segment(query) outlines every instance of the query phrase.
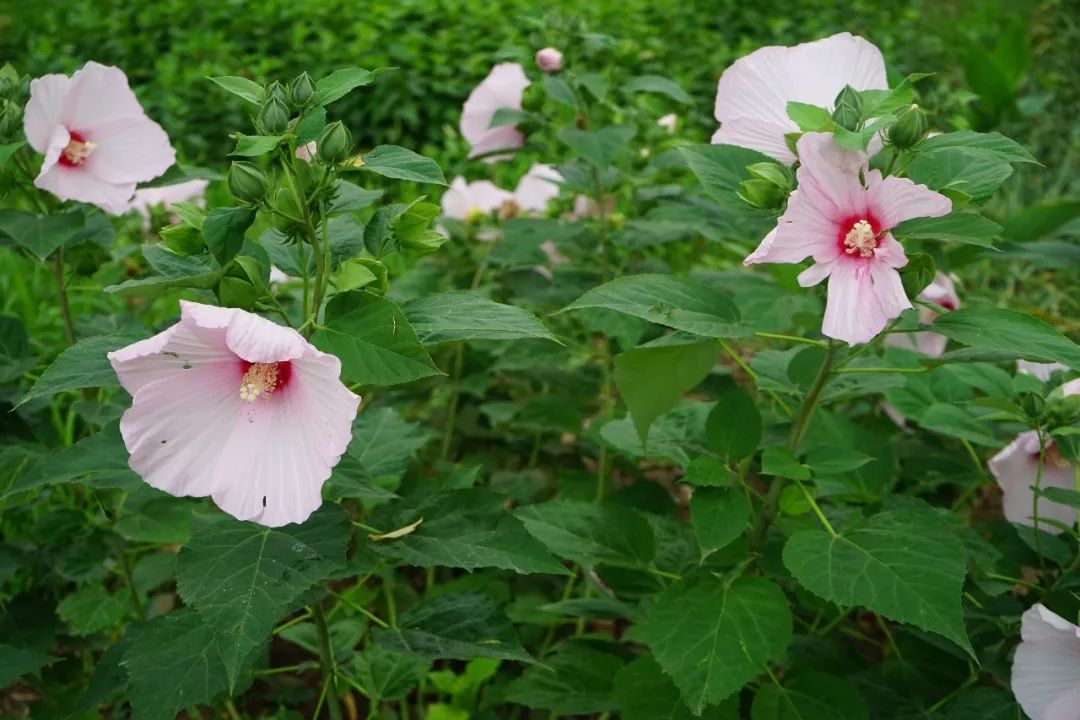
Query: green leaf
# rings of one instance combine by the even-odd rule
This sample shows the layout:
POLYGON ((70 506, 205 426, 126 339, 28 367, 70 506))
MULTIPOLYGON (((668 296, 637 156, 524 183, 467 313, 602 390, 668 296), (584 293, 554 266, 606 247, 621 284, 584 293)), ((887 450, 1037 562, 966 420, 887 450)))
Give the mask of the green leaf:
POLYGON ((380 541, 373 544, 372 549, 377 553, 419 567, 445 566, 470 570, 483 567, 496 567, 524 574, 533 573, 567 574, 567 569, 549 554, 543 544, 527 532, 520 521, 505 510, 506 497, 490 490, 469 488, 433 494, 414 504, 403 503, 404 507, 391 507, 371 521, 387 530, 408 526, 422 518, 423 522, 412 532, 399 538, 380 541))
POLYGON ((979 153, 993 156, 1009 162, 1024 162, 1038 164, 1037 160, 1017 142, 997 132, 981 133, 967 130, 933 136, 927 139, 919 148, 919 153, 932 153, 947 149, 960 149, 975 154, 979 153))
POLYGON ((805 462, 815 474, 832 474, 849 472, 859 468, 868 463, 872 462, 874 458, 851 448, 839 446, 824 445, 816 447, 807 454, 805 462))
POLYGON ((745 169, 749 165, 759 163, 777 163, 773 159, 757 151, 732 145, 718 144, 682 146, 679 150, 691 171, 695 174, 705 190, 714 200, 727 209, 737 209, 749 211, 744 202, 738 198, 739 185, 744 181, 751 179, 752 175, 745 169))
POLYGON ((393 650, 398 650, 426 660, 445 659, 467 660, 476 657, 483 657, 533 662, 532 658, 523 647, 511 623, 489 597, 476 593, 460 593, 443 595, 415 606, 400 617, 397 628, 376 630, 375 641, 393 650))
POLYGON ((571 107, 576 107, 577 103, 577 99, 573 89, 566 81, 557 75, 545 74, 540 81, 546 94, 558 103, 571 107))
POLYGON ((784 446, 774 446, 765 449, 762 454, 761 462, 763 474, 800 481, 810 479, 810 469, 806 465, 800 464, 791 451, 784 446))
POLYGON ((962 612, 961 595, 967 565, 963 548, 953 531, 933 512, 912 510, 879 513, 861 525, 833 537, 821 529, 797 531, 788 541, 783 552, 784 563, 798 582, 820 597, 846 607, 860 605, 895 621, 909 623, 949 639, 971 654, 962 612))
POLYGON ((209 80, 231 93, 253 104, 261 106, 265 99, 265 90, 263 86, 249 79, 235 76, 222 76, 220 77, 208 77, 209 80))
POLYGON ((699 716, 707 706, 724 701, 761 673, 766 663, 782 655, 792 640, 792 617, 785 594, 772 582, 759 577, 743 577, 727 582, 707 574, 673 584, 654 602, 642 638, 659 664, 674 681, 691 711, 699 716))
POLYGON ((342 363, 342 380, 352 383, 390 385, 409 382, 426 377, 442 374, 424 348, 402 311, 390 300, 362 291, 338 294, 326 305, 324 327, 317 331, 311 341, 320 349, 338 356, 342 363))
POLYGON ((0 168, 3 168, 14 154, 21 148, 26 145, 25 141, 20 140, 10 143, 0 144, 0 168))
POLYGON ((19 401, 20 405, 34 399, 50 396, 63 391, 83 388, 117 386, 119 382, 107 357, 108 353, 128 345, 140 339, 137 335, 127 332, 97 336, 82 339, 62 352, 57 358, 42 374, 27 393, 19 401))
POLYGON ((804 132, 827 132, 833 130, 833 122, 831 113, 825 108, 801 102, 789 101, 786 106, 787 116, 804 132))
POLYGON ((1007 241, 1023 243, 1031 242, 1055 233, 1064 226, 1080 216, 1080 201, 1065 201, 1032 206, 1010 214, 1003 222, 1003 236, 1007 241))
POLYGON ((708 416, 706 423, 706 437, 709 448, 728 461, 734 463, 751 456, 755 453, 762 436, 762 420, 755 401, 746 390, 740 387, 735 387, 723 394, 708 416))
POLYGON ((945 403, 934 403, 918 416, 917 421, 924 428, 946 435, 966 440, 976 444, 994 448, 1001 447, 1002 443, 981 423, 977 419, 960 407, 945 403))
POLYGON ((106 287, 106 292, 124 295, 157 296, 164 290, 178 288, 210 288, 217 284, 224 273, 209 254, 183 257, 168 251, 156 245, 143 245, 142 250, 145 260, 161 275, 128 280, 120 284, 106 287))
POLYGON ((128 612, 130 605, 126 595, 110 594, 102 584, 92 584, 83 586, 65 597, 57 606, 57 615, 68 624, 70 632, 77 636, 89 635, 112 628, 119 624, 128 612))
POLYGON ((524 309, 492 301, 473 292, 462 291, 429 294, 405 303, 402 309, 421 341, 426 344, 474 340, 515 340, 535 338, 558 341, 548 329, 531 313, 524 309))
POLYGON ((1080 508, 1080 491, 1069 489, 1053 487, 1043 487, 1034 491, 1038 494, 1054 502, 1073 507, 1080 508))
POLYGON ((1080 372, 1080 348, 1051 325, 1040 319, 1021 312, 999 308, 965 308, 938 316, 933 323, 933 330, 960 343, 981 350, 999 352, 1011 357, 1038 362, 1060 362, 1080 372))
POLYGON ((655 75, 643 75, 629 78, 624 84, 623 89, 628 92, 646 92, 662 94, 680 103, 688 105, 694 104, 693 98, 675 81, 666 77, 655 75))
POLYGON ((1024 714, 1011 693, 1006 690, 995 687, 976 687, 962 694, 952 703, 948 706, 947 720, 1026 720, 1028 716, 1024 714))
POLYGON ((764 684, 755 695, 751 711, 751 720, 869 720, 869 711, 857 688, 843 679, 817 672, 806 672, 785 681, 784 685, 764 684))
POLYGON ((572 500, 559 500, 520 508, 515 514, 525 525, 526 529, 556 555, 584 565, 604 564, 629 567, 646 567, 653 559, 656 549, 652 528, 642 514, 630 508, 612 504, 598 504, 572 500))
POLYGON ((327 506, 313 514, 304 524, 268 528, 222 516, 198 519, 192 540, 181 550, 177 572, 178 589, 185 603, 195 608, 211 629, 229 678, 230 687, 234 687, 247 655, 268 639, 275 624, 297 598, 314 584, 344 565, 345 550, 349 535, 348 519, 337 506, 327 506))
POLYGON ((240 207, 218 207, 209 212, 203 223, 203 232, 206 245, 217 260, 223 265, 233 258, 240 250, 244 242, 246 232, 255 220, 256 214, 252 209, 240 207))
POLYGON ((614 378, 620 396, 627 405, 642 444, 646 446, 649 427, 655 419, 671 410, 686 392, 697 386, 709 373, 716 364, 718 345, 712 340, 685 342, 637 347, 614 357, 614 378))
POLYGON ((281 142, 283 136, 251 136, 238 133, 233 136, 236 141, 236 146, 229 155, 247 157, 257 157, 268 153, 274 150, 281 142))
POLYGON ((78 211, 68 212, 56 215, 41 216, 26 212, 11 210, 0 210, 0 232, 8 236, 18 245, 32 253, 44 262, 55 251, 79 235, 85 226, 85 219, 82 213, 78 211))
POLYGON ((557 133, 559 139, 566 144, 581 158, 595 167, 604 170, 609 168, 635 132, 633 128, 625 126, 612 126, 600 128, 596 130, 581 130, 571 125, 564 125, 557 133))
POLYGON ((344 180, 338 180, 335 186, 336 190, 336 195, 330 210, 334 212, 352 212, 364 209, 372 205, 384 195, 384 190, 370 190, 344 180))
POLYGON ((535 710, 550 710, 553 714, 568 715, 583 715, 600 713, 618 709, 613 694, 613 680, 625 664, 613 650, 608 651, 580 640, 568 640, 559 644, 551 656, 545 659, 545 665, 528 668, 522 676, 512 682, 507 692, 507 699, 535 710))
POLYGON ((316 91, 320 105, 325 106, 343 97, 356 88, 368 85, 372 82, 379 71, 371 71, 355 67, 350 67, 336 70, 325 77, 316 82, 316 91))
POLYGON ((674 276, 645 274, 622 277, 591 289, 560 312, 590 308, 604 308, 697 335, 723 338, 738 337, 745 334, 738 309, 726 295, 712 288, 688 279, 674 276))
POLYGON ((362 499, 388 499, 395 496, 384 488, 389 480, 395 486, 406 471, 413 455, 432 437, 420 424, 406 421, 392 408, 365 409, 353 422, 353 439, 341 461, 334 469, 327 491, 333 497, 358 497, 362 499))
POLYGON ((22 676, 39 670, 62 659, 47 654, 19 648, 0 642, 0 688, 6 687, 22 676))
MULTIPOLYGON (((614 696, 620 707, 620 715, 623 720, 696 720, 696 716, 690 712, 673 681, 665 675, 655 660, 646 655, 638 658, 621 669, 614 678, 614 696)), ((739 720, 739 710, 737 698, 732 698, 719 705, 707 708, 701 716, 703 720, 739 720)))
POLYGON ((185 608, 131 627, 128 632, 130 642, 121 662, 128 672, 130 683, 128 696, 135 720, 172 720, 180 709, 194 705, 209 704, 217 694, 226 688, 226 673, 214 641, 213 633, 194 611, 185 608))
POLYGON ((33 368, 34 362, 30 346, 29 337, 24 324, 21 319, 11 315, 0 314, 0 383, 6 383, 16 380, 25 372, 33 368))
POLYGON ((296 129, 296 146, 299 148, 318 138, 327 123, 327 114, 325 108, 320 106, 310 108, 306 111, 298 123, 296 129))
POLYGON ((890 231, 897 240, 924 240, 954 242, 990 248, 994 247, 993 240, 1000 236, 1002 229, 998 224, 976 213, 970 212, 953 212, 945 216, 934 218, 917 218, 900 223, 890 231))
POLYGON ((418 685, 425 676, 430 666, 428 661, 410 654, 393 651, 376 644, 368 644, 364 650, 353 658, 352 665, 359 689, 375 704, 388 700, 394 700, 402 698, 418 685))
POLYGON ((442 185, 447 185, 444 175, 435 161, 403 147, 392 145, 381 145, 363 155, 363 169, 391 178, 442 185))
POLYGON ((2 497, 4 499, 22 492, 68 482, 82 478, 86 483, 95 487, 114 487, 129 489, 142 485, 142 479, 128 468, 128 456, 117 422, 112 422, 96 433, 80 440, 74 445, 47 456, 32 467, 7 488, 2 497))
POLYGON ((700 487, 695 489, 690 504, 690 512, 694 531, 703 558, 731 543, 745 531, 751 514, 750 502, 741 488, 700 487))
POLYGON ((114 530, 127 539, 139 542, 170 544, 183 544, 191 538, 191 526, 194 518, 192 504, 189 500, 165 496, 152 498, 136 507, 125 506, 123 517, 114 525, 114 530))

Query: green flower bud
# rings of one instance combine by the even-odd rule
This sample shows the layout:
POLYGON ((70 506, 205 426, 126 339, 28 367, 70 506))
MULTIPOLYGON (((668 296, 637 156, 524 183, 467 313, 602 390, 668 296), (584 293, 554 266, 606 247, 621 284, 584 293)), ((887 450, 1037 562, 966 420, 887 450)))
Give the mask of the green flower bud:
POLYGON ((1046 407, 1046 403, 1040 394, 1033 392, 1024 392, 1019 399, 1019 405, 1021 409, 1030 421, 1037 424, 1041 424, 1046 407))
POLYGON ((182 256, 196 255, 202 252, 204 248, 204 241, 202 232, 198 228, 182 223, 166 226, 160 232, 161 241, 167 248, 176 254, 182 256))
POLYGON ((23 108, 9 100, 4 100, 0 112, 0 137, 9 137, 17 133, 22 126, 23 108))
POLYGON ((220 304, 225 307, 231 307, 249 310, 253 307, 259 296, 259 292, 250 281, 245 278, 230 276, 225 276, 219 282, 217 292, 220 304))
POLYGON ((794 187, 794 176, 789 167, 773 162, 764 162, 760 163, 755 163, 747 166, 747 171, 756 178, 770 182, 782 190, 789 191, 794 187))
POLYGON ((294 193, 289 188, 279 187, 274 194, 271 205, 274 212, 275 224, 278 229, 288 234, 299 224, 303 222, 304 215, 303 210, 298 203, 294 193))
POLYGON ((924 140, 929 132, 928 120, 925 112, 915 104, 911 104, 899 111, 895 122, 889 129, 887 134, 889 142, 894 146, 900 149, 908 149, 913 147, 924 140))
POLYGON ((426 230, 419 233, 413 233, 399 239, 402 248, 424 254, 433 252, 442 246, 448 239, 446 236, 439 232, 432 230, 426 230))
POLYGON ((323 162, 329 165, 336 164, 346 159, 351 151, 353 142, 351 134, 342 122, 336 121, 326 126, 316 141, 318 158, 323 162))
POLYGON ((277 99, 284 103, 286 102, 287 98, 286 90, 279 81, 274 81, 266 88, 266 100, 277 99))
POLYGON ((229 169, 227 181, 231 193, 244 204, 256 205, 264 199, 267 192, 267 181, 262 171, 252 163, 243 161, 233 161, 229 169))
POLYGON ((758 178, 754 178, 741 182, 737 193, 740 198, 753 207, 761 209, 779 209, 787 193, 771 181, 758 178))
POLYGON ((527 112, 536 113, 540 111, 543 105, 545 94, 541 83, 533 83, 524 89, 522 101, 522 109, 527 112))
POLYGON ((288 89, 289 100, 292 106, 297 109, 301 109, 305 108, 316 99, 316 89, 315 84, 310 75, 306 71, 292 81, 288 89))
POLYGON ((280 135, 287 129, 290 118, 290 114, 284 102, 276 97, 272 97, 263 104, 258 116, 258 126, 262 132, 271 135, 280 135))
POLYGON ((862 99, 858 92, 849 85, 845 86, 836 97, 834 101, 834 110, 832 114, 833 121, 838 125, 852 131, 857 130, 861 122, 863 106, 862 99))

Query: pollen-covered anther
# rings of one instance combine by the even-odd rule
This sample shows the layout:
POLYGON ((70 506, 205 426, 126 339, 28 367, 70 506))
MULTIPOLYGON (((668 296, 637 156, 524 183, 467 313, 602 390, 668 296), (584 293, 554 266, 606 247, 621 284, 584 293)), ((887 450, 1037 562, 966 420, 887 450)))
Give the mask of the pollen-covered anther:
POLYGON ((243 400, 251 402, 261 398, 270 398, 277 386, 278 376, 278 363, 254 363, 247 370, 243 376, 240 388, 240 395, 243 400))
POLYGON ((877 246, 877 238, 872 227, 868 221, 864 219, 856 222, 848 232, 844 239, 845 252, 849 255, 856 255, 865 258, 872 257, 877 246))
POLYGON ((96 147, 96 143, 86 140, 82 140, 72 136, 68 143, 61 152, 64 159, 72 165, 81 165, 91 154, 96 147))

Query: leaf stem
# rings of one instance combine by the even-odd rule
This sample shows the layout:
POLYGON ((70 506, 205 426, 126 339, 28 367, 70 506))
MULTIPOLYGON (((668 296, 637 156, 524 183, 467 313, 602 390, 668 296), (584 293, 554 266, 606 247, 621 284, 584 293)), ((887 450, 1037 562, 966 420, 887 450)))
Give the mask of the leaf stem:
POLYGON ((828 347, 828 343, 824 341, 796 336, 763 332, 754 332, 755 336, 768 339, 781 340, 794 343, 803 344, 819 347, 824 349, 828 347))
POLYGON ((327 702, 331 720, 341 720, 341 711, 337 695, 337 669, 325 616, 320 603, 314 603, 311 608, 318 635, 319 651, 327 698, 327 702))
POLYGON ((923 366, 916 368, 888 367, 842 367, 834 370, 835 373, 855 374, 882 373, 898 373, 915 374, 928 372, 929 367, 923 366))
POLYGON ((341 602, 360 613, 376 624, 385 629, 390 627, 389 624, 364 607, 341 595, 333 591, 328 589, 329 594, 341 602))
POLYGON ((74 345, 77 339, 74 322, 65 286, 64 277, 63 247, 57 249, 54 255, 52 271, 58 294, 59 303, 65 329, 65 335, 68 345, 74 345))
POLYGON ((1046 448, 1046 439, 1041 428, 1036 431, 1039 442, 1039 456, 1034 487, 1035 491, 1032 498, 1032 516, 1035 535, 1036 550, 1039 557, 1040 570, 1045 572, 1045 561, 1042 544, 1042 531, 1039 526, 1039 501, 1044 469, 1046 448))
POLYGON ((450 460, 450 455, 452 448, 457 412, 460 401, 460 392, 459 388, 464 359, 464 342, 458 342, 452 359, 451 380, 453 385, 447 411, 447 417, 445 423, 440 453, 440 457, 445 460, 450 460))

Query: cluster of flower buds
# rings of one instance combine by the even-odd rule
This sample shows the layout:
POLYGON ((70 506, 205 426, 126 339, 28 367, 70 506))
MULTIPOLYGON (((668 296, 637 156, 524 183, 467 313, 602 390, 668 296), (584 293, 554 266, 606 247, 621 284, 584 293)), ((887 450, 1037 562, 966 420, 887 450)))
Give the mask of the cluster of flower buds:
POLYGON ((23 110, 28 92, 29 78, 24 76, 22 78, 10 64, 5 64, 0 70, 0 142, 5 143, 15 142, 21 134, 23 118, 23 110))

